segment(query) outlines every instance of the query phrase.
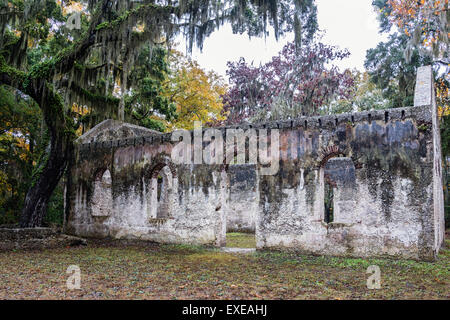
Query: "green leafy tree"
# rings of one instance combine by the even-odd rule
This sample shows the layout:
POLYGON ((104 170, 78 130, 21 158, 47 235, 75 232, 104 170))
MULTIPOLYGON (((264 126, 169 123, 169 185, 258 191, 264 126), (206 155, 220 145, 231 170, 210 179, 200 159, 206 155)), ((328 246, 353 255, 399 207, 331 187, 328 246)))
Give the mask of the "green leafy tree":
POLYGON ((389 40, 378 44, 376 48, 370 49, 367 51, 365 64, 364 64, 371 77, 371 81, 377 85, 377 87, 383 90, 383 96, 391 101, 391 107, 401 107, 412 106, 414 97, 415 81, 418 67, 432 63, 430 58, 421 56, 418 50, 413 51, 410 62, 407 62, 404 56, 404 49, 407 44, 408 40, 407 36, 396 33, 389 36, 389 40))
POLYGON ((26 192, 29 187, 32 180, 33 169, 38 161, 40 156, 44 151, 42 148, 43 144, 41 140, 48 138, 42 131, 42 118, 39 107, 30 99, 27 99, 18 92, 10 88, 0 87, 0 224, 5 223, 13 223, 17 222, 26 192))
POLYGON ((136 84, 125 98, 125 112, 130 115, 134 123, 152 129, 164 132, 166 128, 165 123, 172 121, 177 117, 176 106, 165 97, 163 85, 167 78, 169 70, 167 50, 160 46, 153 49, 147 46, 140 53, 136 66, 130 74, 130 80, 136 84))
POLYGON ((348 112, 364 111, 390 108, 392 107, 390 101, 383 96, 383 91, 372 82, 370 76, 367 72, 361 72, 357 70, 352 70, 352 77, 354 80, 354 90, 347 99, 337 99, 320 109, 320 114, 336 114, 348 112))

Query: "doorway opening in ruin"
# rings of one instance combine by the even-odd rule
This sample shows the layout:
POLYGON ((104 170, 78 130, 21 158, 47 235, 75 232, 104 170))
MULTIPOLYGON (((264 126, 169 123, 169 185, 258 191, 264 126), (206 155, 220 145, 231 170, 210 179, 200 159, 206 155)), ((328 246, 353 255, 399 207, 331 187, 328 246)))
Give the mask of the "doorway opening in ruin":
POLYGON ((254 164, 236 164, 229 167, 227 172, 229 184, 229 190, 226 213, 225 214, 226 248, 256 249, 256 225, 258 210, 258 197, 259 195, 254 186, 258 184, 257 169, 254 164))
POLYGON ((234 208, 235 210, 227 212, 226 222, 226 243, 226 248, 254 249, 256 248, 256 243, 255 220, 254 214, 252 214, 247 210, 237 210, 234 208))

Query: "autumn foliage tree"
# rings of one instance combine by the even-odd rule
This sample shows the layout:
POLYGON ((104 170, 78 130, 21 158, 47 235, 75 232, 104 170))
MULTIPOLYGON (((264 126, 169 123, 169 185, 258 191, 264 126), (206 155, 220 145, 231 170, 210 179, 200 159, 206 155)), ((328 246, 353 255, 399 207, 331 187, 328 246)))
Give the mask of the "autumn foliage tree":
POLYGON ((393 26, 400 32, 390 33, 388 42, 381 42, 374 48, 367 51, 365 66, 369 72, 372 82, 376 84, 378 88, 383 90, 384 97, 388 99, 392 107, 404 107, 413 105, 414 88, 417 70, 420 66, 432 64, 435 72, 437 92, 437 101, 442 111, 448 108, 448 90, 447 85, 449 81, 448 38, 448 29, 449 13, 447 0, 422 0, 418 1, 374 0, 373 5, 379 9, 380 32, 390 32, 393 26))
POLYGON ((168 77, 163 86, 163 95, 172 103, 176 106, 177 115, 175 119, 167 122, 167 126, 170 130, 177 129, 193 129, 194 121, 200 121, 205 124, 211 124, 222 121, 225 119, 222 113, 223 109, 222 97, 225 93, 227 88, 223 78, 216 73, 212 71, 207 72, 201 68, 197 62, 190 59, 178 51, 173 50, 169 58, 170 70, 168 77))
MULTIPOLYGON (((427 58, 433 61, 427 63, 433 65, 435 73, 436 93, 437 97, 438 113, 441 117, 441 142, 444 159, 447 157, 449 148, 449 129, 450 123, 448 113, 449 105, 448 94, 450 65, 449 52, 450 52, 449 41, 450 32, 449 25, 450 17, 449 4, 449 0, 374 0, 373 3, 380 11, 381 31, 389 31, 392 26, 396 26, 403 36, 408 38, 408 42, 403 49, 403 56, 406 64, 414 64, 414 56, 419 55, 421 59, 427 58)), ((445 186, 446 217, 450 217, 450 199, 447 188, 445 186)))
POLYGON ((433 57, 435 61, 443 65, 448 65, 450 48, 449 45, 449 23, 450 19, 449 0, 376 0, 372 3, 380 9, 382 22, 384 21, 384 29, 387 30, 393 25, 395 26, 410 39, 405 51, 405 57, 408 62, 414 48, 419 49, 422 55, 433 57))
POLYGON ((314 41, 302 44, 301 50, 297 52, 294 43, 288 43, 277 56, 273 57, 271 61, 258 67, 249 64, 242 58, 237 62, 229 62, 227 72, 232 86, 224 97, 225 110, 228 114, 228 123, 234 123, 245 121, 256 121, 268 119, 279 119, 292 118, 303 115, 317 115, 321 106, 328 103, 334 98, 346 98, 352 93, 353 77, 349 71, 342 72, 332 63, 350 56, 348 52, 314 41))

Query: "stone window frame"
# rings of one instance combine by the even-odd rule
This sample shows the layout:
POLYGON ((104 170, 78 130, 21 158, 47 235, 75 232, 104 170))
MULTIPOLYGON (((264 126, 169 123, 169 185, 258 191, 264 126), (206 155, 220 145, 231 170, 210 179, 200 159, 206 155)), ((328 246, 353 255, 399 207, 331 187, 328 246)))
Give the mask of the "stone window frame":
MULTIPOLYGON (((336 222, 335 219, 335 210, 336 206, 335 201, 335 197, 337 186, 337 184, 330 179, 325 173, 325 171, 324 166, 322 170, 323 172, 323 202, 322 209, 323 211, 321 215, 322 217, 322 221, 327 224, 332 224, 330 223, 336 222), (326 188, 327 184, 329 189, 330 188, 333 195, 332 198, 332 206, 331 204, 332 212, 332 217, 333 217, 330 221, 330 218, 326 216, 325 201, 326 193, 325 195, 326 188)), ((333 158, 332 156, 329 160, 333 158)))
MULTIPOLYGON (((325 212, 325 184, 327 183, 325 175, 325 166, 328 161, 329 160, 335 157, 333 156, 327 158, 324 162, 321 162, 321 164, 319 168, 319 209, 319 220, 323 225, 327 226, 335 222, 335 216, 333 220, 333 221, 327 223, 326 221, 325 212)), ((335 199, 333 196, 333 209, 335 206, 335 199)), ((335 186, 331 186, 333 187, 333 193, 335 193, 335 186)))
MULTIPOLYGON (((100 218, 109 217, 112 212, 112 179, 111 170, 107 167, 103 167, 98 169, 97 169, 94 175, 93 187, 93 191, 91 201, 91 216, 100 218), (111 201, 105 204, 104 203, 100 204, 101 203, 94 202, 98 196, 97 193, 100 189, 106 189, 109 193, 110 199, 111 201), (110 173, 109 174, 109 181, 105 181, 104 178, 106 172, 110 173), (100 212, 96 212, 96 210, 100 210, 100 212)), ((103 199, 105 197, 100 197, 103 199)))
POLYGON ((173 205, 175 179, 177 179, 176 169, 172 162, 166 158, 164 158, 156 163, 148 172, 147 178, 148 184, 147 184, 149 189, 146 195, 147 203, 147 216, 150 223, 155 223, 159 224, 169 219, 173 218, 173 205), (163 179, 165 179, 167 189, 165 194, 166 208, 166 214, 158 217, 158 208, 159 206, 157 198, 158 186, 157 178, 166 167, 167 169, 165 173, 163 173, 163 179), (156 206, 153 204, 157 203, 156 206))
POLYGON ((324 155, 321 161, 320 160, 319 175, 320 201, 320 220, 323 225, 328 227, 332 225, 351 226, 351 223, 345 223, 337 219, 336 212, 336 194, 338 194, 337 190, 338 186, 331 181, 327 182, 328 177, 325 177, 325 167, 328 162, 332 159, 337 158, 345 158, 351 160, 355 167, 356 170, 355 162, 353 158, 348 156, 342 152, 337 151, 339 150, 334 149, 331 153, 324 155), (333 220, 327 223, 325 218, 325 208, 324 204, 325 200, 325 183, 329 183, 333 188, 333 220))
MULTIPOLYGON (((325 183, 329 183, 333 188, 333 194, 335 194, 335 190, 336 186, 331 183, 326 181, 325 172, 325 166, 330 159, 338 157, 347 157, 340 149, 338 145, 333 144, 322 148, 319 153, 319 159, 318 163, 319 171, 319 193, 320 203, 319 218, 320 222, 326 226, 332 223, 335 223, 335 217, 333 212, 333 221, 327 223, 325 215, 325 183)), ((333 211, 335 206, 335 199, 333 195, 333 211)))

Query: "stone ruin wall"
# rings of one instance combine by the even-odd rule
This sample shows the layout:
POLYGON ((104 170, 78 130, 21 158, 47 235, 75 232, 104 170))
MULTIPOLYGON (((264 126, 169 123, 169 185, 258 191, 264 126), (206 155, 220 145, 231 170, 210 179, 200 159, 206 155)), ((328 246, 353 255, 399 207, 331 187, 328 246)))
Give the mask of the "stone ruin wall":
POLYGON ((211 244, 217 246, 225 245, 227 230, 255 230, 258 249, 289 249, 308 253, 341 256, 374 257, 399 257, 433 261, 443 241, 444 227, 440 164, 439 129, 432 98, 431 68, 419 71, 415 107, 316 117, 302 117, 294 120, 219 128, 225 142, 227 129, 279 130, 280 152, 279 171, 274 175, 260 175, 261 165, 236 165, 174 164, 169 157, 176 142, 171 142, 171 135, 136 130, 132 125, 111 123, 100 130, 95 128, 78 145, 67 183, 65 228, 68 233, 86 237, 105 237, 150 240, 165 243, 211 244), (334 192, 334 208, 333 221, 327 223, 325 216, 324 197, 326 183, 331 184, 334 192), (121 129, 128 138, 117 139, 115 135, 121 129))

